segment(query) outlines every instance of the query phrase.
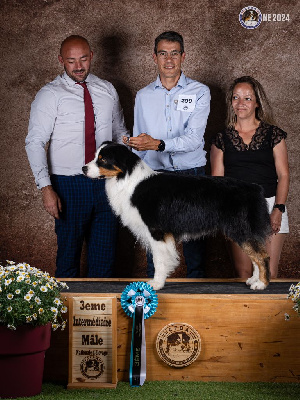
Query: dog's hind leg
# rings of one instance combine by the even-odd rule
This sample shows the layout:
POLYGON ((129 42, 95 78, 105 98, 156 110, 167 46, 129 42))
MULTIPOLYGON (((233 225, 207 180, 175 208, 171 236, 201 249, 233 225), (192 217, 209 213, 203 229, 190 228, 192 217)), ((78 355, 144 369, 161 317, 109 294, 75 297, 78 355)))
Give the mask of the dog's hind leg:
POLYGON ((269 257, 264 247, 261 245, 258 246, 257 252, 252 245, 248 242, 241 245, 241 247, 244 251, 250 258, 252 262, 253 266, 253 276, 246 281, 246 284, 249 285, 252 290, 263 290, 268 286, 269 282, 269 257))
POLYGON ((164 236, 164 240, 159 241, 153 240, 151 243, 151 251, 153 256, 154 268, 155 266, 154 278, 148 282, 156 291, 164 287, 165 281, 168 276, 175 270, 179 263, 179 258, 176 247, 175 242, 173 235, 168 234, 164 236))
POLYGON ((253 269, 253 273, 252 277, 247 279, 246 282, 246 284, 250 286, 250 288, 252 284, 256 283, 259 279, 259 270, 258 265, 254 262, 252 260, 253 269))

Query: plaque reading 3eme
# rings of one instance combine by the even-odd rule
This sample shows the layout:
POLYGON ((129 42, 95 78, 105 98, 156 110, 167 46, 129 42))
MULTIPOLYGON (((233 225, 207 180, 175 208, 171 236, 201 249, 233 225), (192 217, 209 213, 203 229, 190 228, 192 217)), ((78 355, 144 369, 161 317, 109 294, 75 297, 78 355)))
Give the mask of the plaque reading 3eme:
POLYGON ((112 297, 74 297, 70 303, 69 330, 69 376, 68 389, 77 388, 115 388, 117 384, 117 347, 116 338, 117 332, 116 309, 116 298, 112 297))

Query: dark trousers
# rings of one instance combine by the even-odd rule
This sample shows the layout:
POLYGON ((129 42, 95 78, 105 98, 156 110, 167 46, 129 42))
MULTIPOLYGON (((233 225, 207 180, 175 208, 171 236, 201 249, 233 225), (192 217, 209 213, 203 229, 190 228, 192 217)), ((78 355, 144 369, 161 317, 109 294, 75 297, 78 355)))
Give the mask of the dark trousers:
MULTIPOLYGON (((187 278, 205 278, 205 239, 199 239, 183 243, 183 252, 187 269, 187 278)), ((203 167, 192 168, 192 169, 176 171, 172 172, 172 173, 188 175, 197 176, 201 176, 205 175, 205 168, 203 167)), ((151 253, 147 253, 147 276, 152 279, 154 275, 154 265, 151 253)), ((162 170, 158 172, 166 172, 170 173, 171 172, 162 170)))
POLYGON ((56 277, 78 277, 80 270, 80 259, 84 240, 86 241, 87 249, 87 255, 88 277, 111 277, 113 273, 113 269, 115 256, 117 221, 110 207, 105 191, 105 180, 93 180, 81 175, 71 176, 51 175, 51 181, 54 189, 62 201, 62 206, 63 210, 58 220, 55 220, 55 230, 57 237, 57 244, 56 277))

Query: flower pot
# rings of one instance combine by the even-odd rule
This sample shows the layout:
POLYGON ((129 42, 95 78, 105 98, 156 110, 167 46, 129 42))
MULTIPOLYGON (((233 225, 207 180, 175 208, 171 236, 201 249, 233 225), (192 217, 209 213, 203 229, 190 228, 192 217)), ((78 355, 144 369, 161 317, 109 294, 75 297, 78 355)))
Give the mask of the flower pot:
POLYGON ((51 324, 34 327, 30 325, 19 326, 16 330, 12 330, 0 325, 0 398, 13 398, 38 395, 41 392, 44 366, 45 351, 50 347, 51 328, 51 324))

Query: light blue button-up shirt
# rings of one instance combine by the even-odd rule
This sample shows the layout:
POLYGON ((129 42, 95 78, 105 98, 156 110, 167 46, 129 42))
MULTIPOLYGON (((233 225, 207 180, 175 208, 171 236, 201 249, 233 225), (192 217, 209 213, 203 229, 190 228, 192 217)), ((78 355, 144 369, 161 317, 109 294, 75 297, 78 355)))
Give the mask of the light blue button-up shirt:
POLYGON ((204 149, 204 135, 210 108, 210 92, 207 86, 197 81, 190 79, 182 73, 176 86, 169 90, 163 87, 159 77, 155 81, 139 91, 136 96, 134 114, 134 121, 133 136, 137 136, 142 133, 146 133, 156 139, 164 140, 165 144, 165 150, 161 152, 151 150, 145 151, 133 151, 140 157, 154 170, 162 169, 170 171, 188 169, 198 167, 205 166, 206 162, 206 153, 204 149), (186 112, 180 104, 183 100, 191 103, 186 112), (187 94, 188 99, 184 99, 187 94))

